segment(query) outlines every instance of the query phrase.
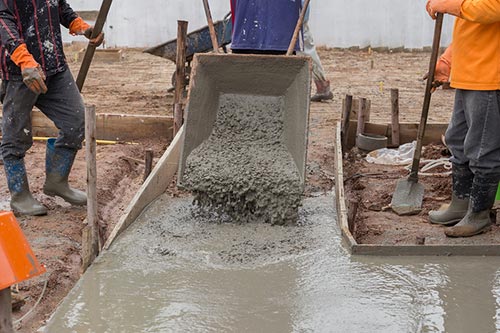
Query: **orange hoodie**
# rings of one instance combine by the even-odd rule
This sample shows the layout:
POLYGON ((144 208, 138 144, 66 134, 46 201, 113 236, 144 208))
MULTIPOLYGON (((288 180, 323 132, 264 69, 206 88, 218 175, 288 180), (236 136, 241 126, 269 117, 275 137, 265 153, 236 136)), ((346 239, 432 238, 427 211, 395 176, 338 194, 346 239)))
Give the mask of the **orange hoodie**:
POLYGON ((453 60, 451 75, 451 86, 455 88, 467 90, 500 90, 500 0, 464 0, 461 7, 461 17, 456 19, 454 31, 452 48, 453 60))

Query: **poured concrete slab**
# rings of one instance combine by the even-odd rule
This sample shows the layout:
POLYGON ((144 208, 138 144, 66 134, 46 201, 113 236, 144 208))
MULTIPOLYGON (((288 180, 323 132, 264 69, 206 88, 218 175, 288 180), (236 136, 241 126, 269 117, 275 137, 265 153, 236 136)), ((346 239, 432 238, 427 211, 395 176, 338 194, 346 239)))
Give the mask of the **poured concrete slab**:
POLYGON ((342 245, 342 236, 336 225, 333 195, 305 199, 298 226, 279 227, 262 224, 244 224, 220 223, 194 209, 189 198, 173 199, 163 195, 147 209, 139 218, 88 271, 64 301, 47 324, 46 332, 351 332, 494 332, 500 330, 500 258, 397 257, 351 257, 342 245))

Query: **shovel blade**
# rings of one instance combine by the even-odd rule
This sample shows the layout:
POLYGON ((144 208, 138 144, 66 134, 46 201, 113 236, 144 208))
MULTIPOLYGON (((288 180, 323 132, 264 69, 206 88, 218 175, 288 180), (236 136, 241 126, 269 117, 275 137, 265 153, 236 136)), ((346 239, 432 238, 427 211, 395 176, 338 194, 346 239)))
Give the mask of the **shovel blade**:
POLYGON ((397 183, 396 189, 393 195, 391 203, 391 207, 393 211, 397 214, 401 216, 408 215, 414 215, 420 213, 422 209, 422 205, 424 194, 424 185, 405 179, 400 179, 397 183))

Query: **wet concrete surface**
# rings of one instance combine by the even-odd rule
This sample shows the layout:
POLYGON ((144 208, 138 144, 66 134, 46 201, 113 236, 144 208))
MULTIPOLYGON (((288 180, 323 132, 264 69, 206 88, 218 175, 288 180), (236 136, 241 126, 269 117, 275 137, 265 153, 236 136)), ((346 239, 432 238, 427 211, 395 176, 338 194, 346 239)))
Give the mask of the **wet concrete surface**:
POLYGON ((284 132, 284 97, 260 96, 237 94, 221 94, 215 125, 209 138, 191 152, 186 161, 183 185, 194 194, 198 205, 229 216, 232 221, 243 222, 255 220, 276 224, 294 223, 297 218, 297 210, 301 202, 303 189, 301 176, 292 156, 287 149, 284 132))
POLYGON ((355 257, 348 254, 341 243, 341 237, 334 218, 334 199, 331 195, 305 199, 299 213, 299 223, 295 226, 272 226, 268 224, 244 224, 220 223, 200 212, 190 204, 192 198, 174 199, 163 196, 149 207, 146 211, 89 270, 59 308, 46 327, 47 332, 428 332, 500 332, 500 258, 484 257, 355 257))

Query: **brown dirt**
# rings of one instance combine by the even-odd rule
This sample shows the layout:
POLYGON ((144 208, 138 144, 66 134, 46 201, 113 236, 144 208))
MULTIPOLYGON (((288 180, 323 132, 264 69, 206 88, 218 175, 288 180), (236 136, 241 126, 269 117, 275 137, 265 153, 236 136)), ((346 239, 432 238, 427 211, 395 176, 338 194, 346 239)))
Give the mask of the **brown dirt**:
MULTIPOLYGON (((354 150, 349 152, 344 162, 346 197, 350 203, 358 202, 358 209, 355 221, 354 238, 361 244, 402 245, 417 245, 417 239, 425 238, 425 244, 453 245, 464 244, 500 244, 500 225, 494 225, 492 231, 470 238, 462 238, 456 239, 446 237, 443 231, 445 227, 428 223, 428 211, 439 208, 451 199, 451 176, 423 176, 418 180, 425 186, 425 193, 422 212, 417 215, 400 217, 390 209, 390 204, 397 180, 405 177, 409 174, 403 167, 387 166, 370 164, 363 159, 364 155, 354 150)), ((444 146, 436 145, 426 146, 425 158, 441 158, 446 150, 444 146)), ((445 170, 437 168, 431 171, 439 173, 445 170)))
MULTIPOLYGON (((424 92, 424 83, 418 79, 427 71, 429 53, 371 53, 363 51, 351 51, 320 49, 321 56, 335 95, 332 102, 311 104, 311 113, 306 194, 330 191, 334 183, 334 127, 340 116, 342 98, 348 93, 356 97, 366 97, 372 101, 371 120, 386 123, 390 118, 390 88, 400 88, 401 121, 418 121, 424 92)), ((47 266, 48 273, 42 277, 20 284, 20 295, 28 301, 14 317, 18 318, 31 309, 41 292, 44 282, 48 277, 48 287, 41 303, 20 327, 20 332, 35 332, 47 319, 55 308, 80 277, 80 265, 81 233, 86 214, 85 208, 72 207, 59 200, 46 197, 40 192, 44 177, 44 148, 42 143, 35 143, 26 158, 32 190, 36 197, 49 207, 49 215, 45 217, 18 218, 27 237, 41 262, 47 266)), ((167 93, 175 67, 170 61, 142 53, 138 50, 125 49, 122 62, 94 61, 88 76, 83 93, 86 103, 96 105, 98 113, 115 113, 151 115, 172 115, 172 94, 167 93)), ((153 139, 136 146, 119 145, 98 147, 98 181, 101 223, 108 234, 142 182, 143 166, 123 161, 121 157, 126 156, 142 159, 144 150, 151 147, 155 152, 155 156, 159 157, 168 143, 153 139)), ((434 95, 430 122, 447 122, 450 116, 453 91, 443 91, 434 95)), ((84 154, 79 152, 70 181, 78 188, 85 188, 86 176, 84 154)), ((77 73, 79 66, 76 55, 82 46, 74 45, 67 48, 67 56, 72 72, 77 73)), ((0 203, 8 206, 9 196, 4 180, 0 186, 0 203)), ((181 192, 172 187, 169 191, 173 196, 183 196, 181 192)), ((386 204, 388 197, 381 197, 380 204, 386 204)), ((3 173, 0 178, 5 179, 3 173)))

